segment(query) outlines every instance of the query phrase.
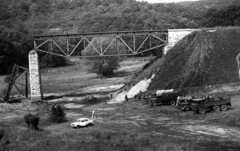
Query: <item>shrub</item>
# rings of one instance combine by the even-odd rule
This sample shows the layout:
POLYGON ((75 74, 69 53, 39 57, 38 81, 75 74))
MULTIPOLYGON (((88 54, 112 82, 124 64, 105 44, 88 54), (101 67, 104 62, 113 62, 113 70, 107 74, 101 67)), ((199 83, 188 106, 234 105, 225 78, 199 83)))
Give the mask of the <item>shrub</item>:
POLYGON ((56 105, 56 106, 53 105, 51 109, 50 120, 51 122, 56 123, 61 123, 66 121, 66 113, 65 115, 64 111, 60 105, 56 105))
POLYGON ((109 76, 114 74, 114 70, 115 70, 120 66, 119 63, 119 58, 117 57, 100 57, 96 58, 90 62, 91 67, 90 71, 96 73, 97 73, 103 76, 109 76))
POLYGON ((25 115, 24 118, 25 123, 28 125, 29 131, 34 131, 39 129, 38 126, 40 118, 39 119, 38 114, 34 115, 33 115, 29 113, 30 114, 25 115))
POLYGON ((68 64, 66 58, 59 56, 54 55, 50 55, 45 62, 44 62, 40 65, 42 69, 43 68, 58 67, 62 66, 66 66, 68 64))
MULTIPOLYGON (((123 58, 122 57, 112 56, 103 56, 99 57, 89 58, 89 62, 88 62, 91 66, 91 70, 89 71, 94 72, 100 74, 104 76, 108 76, 114 74, 114 72, 112 72, 120 67, 119 61, 123 58)), ((89 44, 86 48, 84 54, 82 55, 93 56, 99 56, 99 55, 95 49, 100 50, 102 45, 103 48, 108 48, 104 54, 107 55, 116 55, 122 53, 128 53, 126 48, 125 48, 124 44, 120 43, 120 41, 117 45, 119 46, 113 45, 109 46, 112 40, 111 38, 101 38, 103 39, 97 38, 93 38, 92 41, 92 45, 89 44), (93 44, 95 47, 94 49, 92 46, 93 44)))

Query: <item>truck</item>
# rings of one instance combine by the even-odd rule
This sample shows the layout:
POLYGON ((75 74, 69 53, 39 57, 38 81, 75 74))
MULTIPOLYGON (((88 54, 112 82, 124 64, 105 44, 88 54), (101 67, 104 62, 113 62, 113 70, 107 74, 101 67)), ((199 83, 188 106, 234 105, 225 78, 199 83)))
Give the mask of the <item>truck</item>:
POLYGON ((208 98, 202 97, 204 98, 193 99, 191 105, 192 108, 195 113, 205 114, 207 110, 212 110, 216 112, 218 112, 222 110, 222 111, 226 111, 227 109, 231 107, 231 99, 228 97, 221 97, 217 98, 213 97, 206 97, 208 98))
POLYGON ((175 91, 172 89, 168 90, 160 90, 156 92, 157 96, 156 99, 152 100, 151 102, 151 106, 156 106, 164 104, 176 105, 177 99, 179 95, 180 97, 180 93, 175 91))
POLYGON ((145 95, 144 95, 143 99, 145 100, 147 104, 149 104, 156 99, 157 96, 156 93, 149 93, 145 95))
POLYGON ((176 104, 179 110, 180 109, 183 111, 188 111, 192 110, 191 105, 192 101, 194 97, 190 96, 186 96, 182 97, 179 97, 176 104))

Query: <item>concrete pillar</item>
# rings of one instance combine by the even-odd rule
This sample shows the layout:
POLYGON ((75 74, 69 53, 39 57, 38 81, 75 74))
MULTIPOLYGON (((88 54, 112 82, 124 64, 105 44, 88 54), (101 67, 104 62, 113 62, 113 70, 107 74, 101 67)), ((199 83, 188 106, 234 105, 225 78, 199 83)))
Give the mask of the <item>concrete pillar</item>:
POLYGON ((33 50, 29 52, 29 69, 30 85, 30 96, 31 100, 41 100, 43 99, 42 88, 41 81, 41 77, 39 65, 39 61, 37 52, 34 50, 33 50))

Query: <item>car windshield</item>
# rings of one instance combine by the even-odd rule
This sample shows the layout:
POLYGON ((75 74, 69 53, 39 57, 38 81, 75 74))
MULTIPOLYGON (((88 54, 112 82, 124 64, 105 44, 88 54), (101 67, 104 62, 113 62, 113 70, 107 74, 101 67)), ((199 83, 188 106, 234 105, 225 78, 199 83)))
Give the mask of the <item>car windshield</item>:
POLYGON ((87 121, 87 119, 79 119, 76 121, 81 122, 87 121))

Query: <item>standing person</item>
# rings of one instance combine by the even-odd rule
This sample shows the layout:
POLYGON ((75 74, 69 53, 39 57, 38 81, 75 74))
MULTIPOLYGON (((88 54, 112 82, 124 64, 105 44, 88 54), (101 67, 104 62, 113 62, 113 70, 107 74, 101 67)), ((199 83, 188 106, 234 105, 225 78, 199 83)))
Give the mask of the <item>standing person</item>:
POLYGON ((128 98, 126 94, 125 96, 125 101, 129 102, 128 101, 128 98))
POLYGON ((142 93, 140 89, 138 96, 138 101, 141 101, 141 97, 142 93))
POLYGON ((94 109, 93 111, 92 109, 92 118, 96 118, 95 113, 94 109))

